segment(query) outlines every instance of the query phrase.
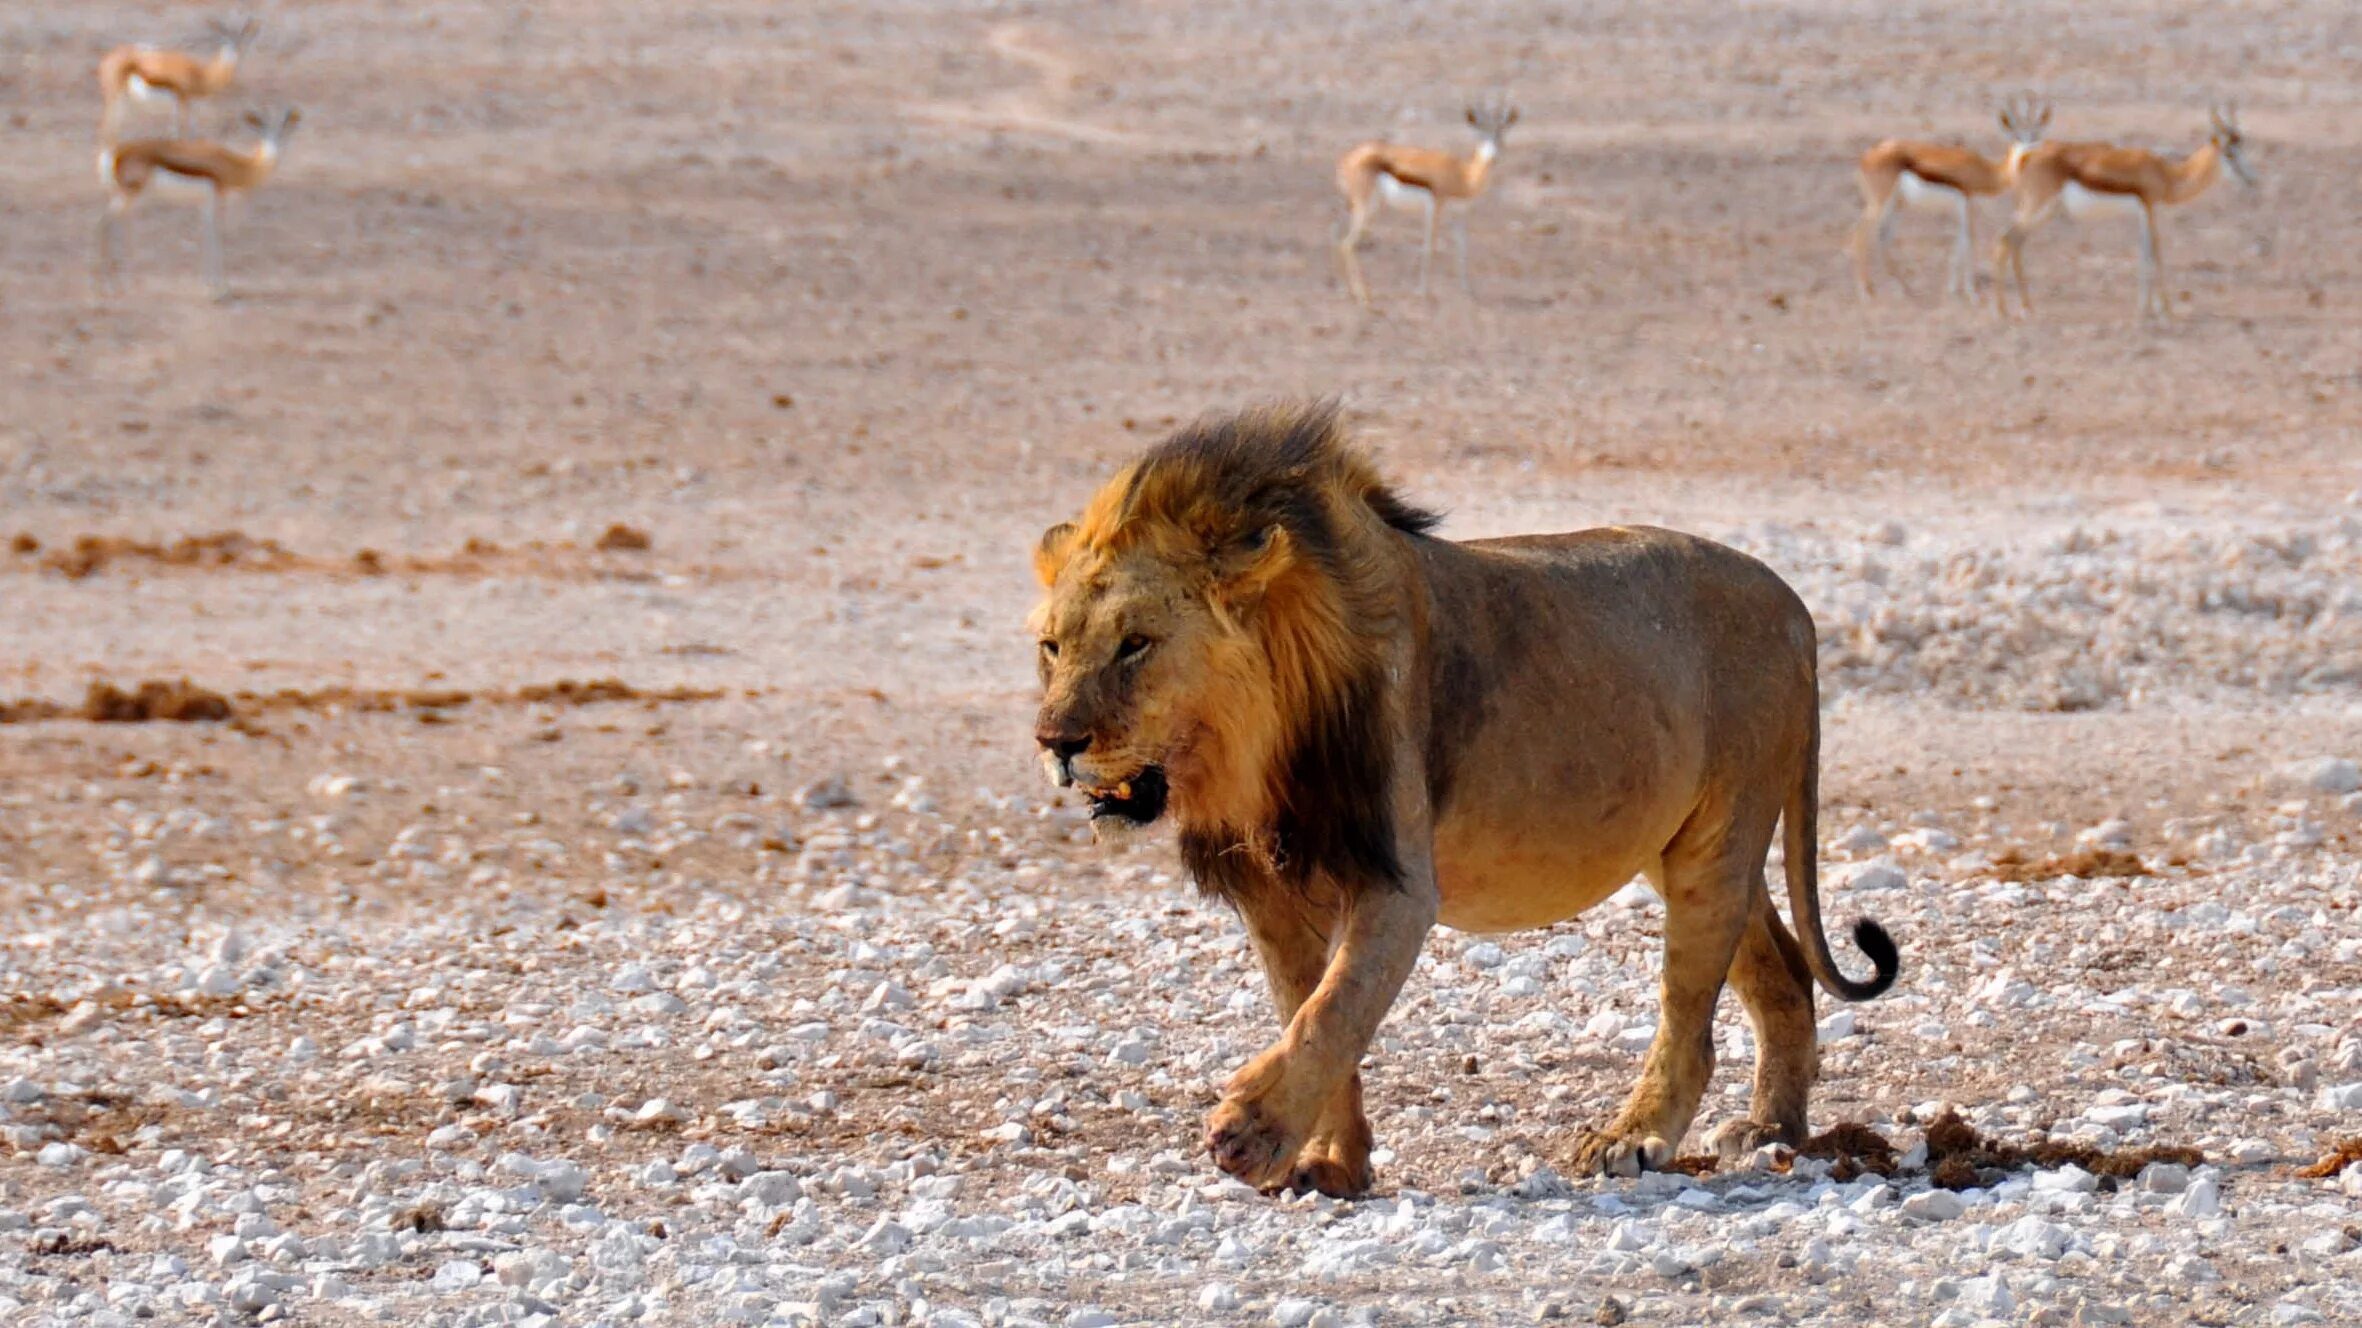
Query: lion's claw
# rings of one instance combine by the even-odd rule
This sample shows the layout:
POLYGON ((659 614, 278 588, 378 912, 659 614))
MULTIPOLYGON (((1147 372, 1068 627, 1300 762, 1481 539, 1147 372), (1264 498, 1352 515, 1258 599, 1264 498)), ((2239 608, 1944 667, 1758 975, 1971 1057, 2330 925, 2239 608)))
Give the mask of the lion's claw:
POLYGON ((1571 1164, 1575 1174, 1604 1175, 1628 1178, 1637 1177, 1643 1170, 1661 1169, 1673 1159, 1674 1147, 1661 1137, 1652 1135, 1639 1137, 1611 1130, 1591 1132, 1581 1139, 1574 1150, 1571 1164))

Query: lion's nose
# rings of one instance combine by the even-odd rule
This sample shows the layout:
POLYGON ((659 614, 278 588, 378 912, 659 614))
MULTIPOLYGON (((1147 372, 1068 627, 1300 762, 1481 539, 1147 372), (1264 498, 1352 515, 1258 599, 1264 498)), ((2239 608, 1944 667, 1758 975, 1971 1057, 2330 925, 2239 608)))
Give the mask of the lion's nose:
POLYGON ((1088 732, 1065 730, 1039 730, 1036 739, 1043 748, 1062 761, 1069 761, 1082 754, 1091 746, 1092 738, 1088 732))

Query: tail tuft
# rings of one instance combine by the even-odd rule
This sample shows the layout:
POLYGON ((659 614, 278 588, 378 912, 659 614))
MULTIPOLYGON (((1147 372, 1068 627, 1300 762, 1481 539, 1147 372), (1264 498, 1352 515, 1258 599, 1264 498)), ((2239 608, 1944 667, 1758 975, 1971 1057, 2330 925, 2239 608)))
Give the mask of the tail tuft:
POLYGON ((1867 1000, 1882 994, 1892 987, 1899 973, 1899 950, 1894 940, 1882 925, 1868 918, 1856 920, 1853 930, 1854 942, 1873 963, 1875 975, 1869 982, 1857 985, 1845 995, 1852 1000, 1867 1000))

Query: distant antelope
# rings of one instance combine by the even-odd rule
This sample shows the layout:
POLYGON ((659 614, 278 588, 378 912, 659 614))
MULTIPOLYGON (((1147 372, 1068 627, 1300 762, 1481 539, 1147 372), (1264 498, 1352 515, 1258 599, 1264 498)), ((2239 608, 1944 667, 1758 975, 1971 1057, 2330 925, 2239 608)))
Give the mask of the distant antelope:
POLYGON ((259 31, 259 22, 251 19, 234 26, 219 20, 209 20, 216 46, 209 60, 180 52, 127 45, 110 50, 101 60, 98 72, 104 98, 101 129, 102 142, 115 141, 125 100, 146 102, 168 100, 175 104, 177 137, 187 138, 190 100, 218 94, 232 83, 242 52, 259 31))
POLYGON ((2177 163, 2149 150, 2086 142, 2044 144, 2026 155, 2015 183, 2016 208, 2013 221, 2000 237, 1995 252, 1996 309, 2008 316, 2004 277, 2014 278, 2022 313, 2031 314, 2022 258, 2024 240, 2063 207, 2071 218, 2116 214, 2140 217, 2137 317, 2170 315, 2164 289, 2156 211, 2161 206, 2190 202, 2211 188, 2226 166, 2249 188, 2256 182, 2242 155, 2243 140, 2233 107, 2211 108, 2209 141, 2177 163))
MULTIPOLYGON (((1485 190, 1508 129, 1520 114, 1504 97, 1484 105, 1466 107, 1466 120, 1479 133, 1479 142, 1465 158, 1443 152, 1370 140, 1345 152, 1336 169, 1336 182, 1350 211, 1336 235, 1336 247, 1352 296, 1366 309, 1371 301, 1355 253, 1376 204, 1381 203, 1424 211, 1425 241, 1420 270, 1419 294, 1427 294, 1440 216, 1446 201, 1474 198, 1485 190)), ((1464 289, 1469 289, 1464 211, 1453 218, 1460 278, 1464 289)))
POLYGON ((1849 240, 1861 295, 1873 295, 1873 268, 1881 262, 1906 296, 1910 293, 1886 252, 1899 206, 1950 208, 1956 212, 1958 228, 1948 274, 1947 291, 1974 301, 1974 217, 1971 198, 1999 195, 2008 189, 2025 154, 2040 142, 2052 114, 2049 105, 2022 98, 2013 100, 1998 111, 1999 122, 2012 144, 2000 161, 1961 147, 1926 142, 1888 139, 1867 150, 1860 159, 1857 178, 1865 209, 1849 240))
POLYGON ((110 279, 115 267, 114 232, 116 220, 150 190, 164 199, 201 204, 204 218, 204 267, 209 289, 216 299, 224 298, 218 215, 223 198, 256 189, 271 177, 286 138, 300 118, 293 108, 268 115, 249 113, 244 120, 259 136, 255 148, 242 152, 208 140, 138 140, 99 148, 98 171, 109 196, 99 225, 98 272, 102 285, 110 279))

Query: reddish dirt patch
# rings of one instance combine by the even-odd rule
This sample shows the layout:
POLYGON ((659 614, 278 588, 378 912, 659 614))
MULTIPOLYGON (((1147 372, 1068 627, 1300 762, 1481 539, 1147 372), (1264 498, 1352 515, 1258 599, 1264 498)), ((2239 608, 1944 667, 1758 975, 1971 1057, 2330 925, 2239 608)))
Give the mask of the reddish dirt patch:
POLYGON ((184 680, 173 681, 145 681, 129 692, 103 681, 90 683, 80 714, 82 718, 100 723, 181 722, 223 722, 233 717, 233 708, 227 697, 184 680))
POLYGON ((2083 848, 2063 855, 2047 855, 2038 860, 2031 859, 2017 849, 2007 849, 1996 855, 1989 873, 1994 879, 2011 882, 2024 882, 2067 877, 2085 879, 2141 877, 2154 874, 2151 868, 2134 853, 2112 849, 2083 848))
POLYGON ((247 719, 271 711, 351 711, 363 713, 415 712, 424 717, 477 704, 496 705, 543 704, 573 706, 625 703, 653 705, 701 702, 722 698, 722 690, 687 687, 643 689, 611 677, 525 685, 509 690, 320 688, 222 694, 184 681, 144 681, 129 691, 108 682, 92 682, 79 708, 39 698, 0 701, 0 723, 27 723, 71 719, 105 723, 170 722, 216 722, 247 719))
POLYGON ((2362 1164, 2362 1134, 2339 1141, 2328 1154, 2314 1163, 2296 1171, 2297 1176, 2310 1179, 2330 1178, 2340 1175, 2348 1166, 2362 1164))
POLYGON ((1992 1184, 2006 1172, 2028 1167, 2055 1168, 2072 1164, 2101 1177, 2129 1179, 2154 1162, 2196 1166, 2205 1162, 2201 1150, 2182 1146, 2153 1146, 2139 1149, 2107 1150, 2069 1141, 2046 1140, 2022 1147, 1986 1137, 1949 1109, 1927 1127, 1929 1163, 1934 1184, 1955 1190, 1992 1184))
MULTIPOLYGON (((645 530, 614 522, 587 547, 572 541, 528 541, 512 546, 473 536, 449 554, 389 554, 367 546, 347 556, 303 553, 266 538, 256 538, 234 530, 158 542, 108 535, 83 534, 54 547, 28 532, 10 537, 8 550, 41 570, 73 580, 89 579, 128 564, 160 569, 261 573, 382 576, 396 573, 427 576, 533 575, 564 579, 646 575, 638 570, 627 574, 587 556, 591 553, 647 553, 654 540, 645 530)), ((703 579, 727 578, 727 570, 701 567, 692 571, 703 579)))
POLYGON ((1799 1152, 1799 1156, 1832 1161, 1831 1178, 1842 1182, 1852 1180, 1864 1174, 1891 1176, 1899 1169, 1898 1154, 1890 1141, 1868 1125, 1855 1122, 1845 1122, 1807 1140, 1799 1152))
MULTIPOLYGON (((257 570, 282 570, 300 561, 275 540, 257 540, 235 530, 184 537, 162 544, 110 536, 84 535, 42 558, 42 566, 72 579, 83 579, 104 570, 111 563, 127 560, 177 567, 242 567, 257 570)), ((18 535, 13 547, 20 553, 28 554, 39 551, 39 541, 28 535, 18 535)))

